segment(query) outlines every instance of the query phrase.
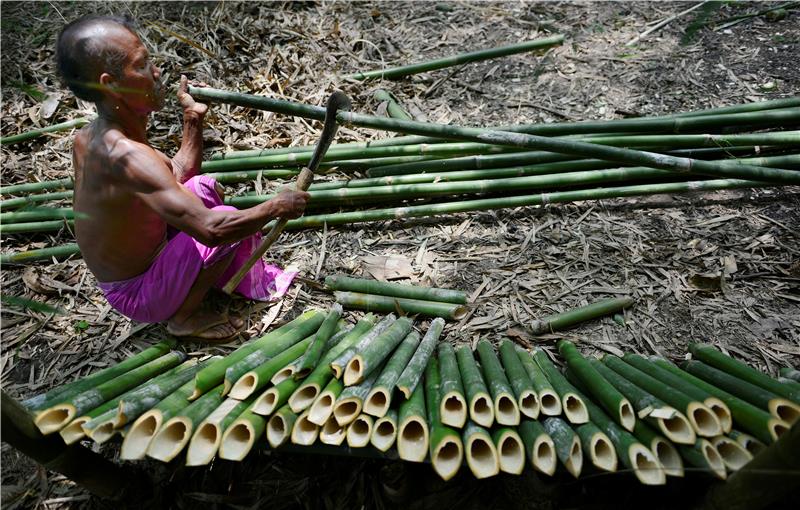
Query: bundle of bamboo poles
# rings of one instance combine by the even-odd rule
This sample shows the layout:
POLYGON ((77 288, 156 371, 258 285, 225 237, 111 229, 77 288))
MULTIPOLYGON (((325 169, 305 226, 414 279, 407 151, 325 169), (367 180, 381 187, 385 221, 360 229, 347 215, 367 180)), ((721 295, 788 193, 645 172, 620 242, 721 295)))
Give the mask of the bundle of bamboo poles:
POLYGON ((122 435, 121 458, 132 460, 147 456, 166 462, 185 452, 185 462, 192 466, 206 465, 215 457, 239 461, 261 444, 288 450, 319 449, 334 454, 398 458, 410 462, 429 462, 438 475, 448 481, 465 466, 477 479, 532 469, 549 476, 562 471, 576 478, 588 472, 630 472, 643 484, 662 485, 668 476, 683 477, 687 466, 721 479, 740 468, 800 419, 800 387, 794 379, 776 380, 706 345, 690 344, 692 359, 678 366, 662 358, 636 355, 585 357, 572 342, 561 340, 557 346, 565 368, 561 371, 544 350, 529 351, 502 337, 496 347, 486 339, 478 341, 474 351, 467 345, 454 346, 443 334, 443 318, 416 324, 408 317, 366 315, 353 325, 344 320, 342 306, 334 305, 329 311, 311 310, 223 357, 190 360, 163 342, 107 369, 23 402, 43 434, 59 433, 68 444, 87 438, 100 443, 122 435))
MULTIPOLYGON (((287 229, 400 219, 553 203, 655 194, 800 184, 800 132, 788 130, 800 123, 800 97, 662 116, 617 120, 505 126, 494 128, 467 128, 340 112, 339 122, 398 132, 406 135, 373 141, 334 144, 325 156, 322 166, 336 172, 335 178, 313 184, 307 216, 288 223, 287 229), (363 172, 366 177, 351 174, 363 172)), ((0 187, 0 233, 20 235, 69 229, 75 218, 71 207, 50 207, 45 204, 56 201, 70 205, 72 181, 62 180, 0 187)), ((201 171, 225 183, 269 180, 276 188, 295 176, 311 155, 313 146, 230 152, 204 162, 201 171)), ((321 120, 325 112, 319 107, 205 88, 192 89, 196 97, 321 120)), ((65 245, 46 250, 3 255, 2 263, 23 263, 53 256, 63 257, 79 253, 76 245, 65 245)), ((271 198, 273 194, 246 194, 227 198, 228 204, 246 208, 271 198)))

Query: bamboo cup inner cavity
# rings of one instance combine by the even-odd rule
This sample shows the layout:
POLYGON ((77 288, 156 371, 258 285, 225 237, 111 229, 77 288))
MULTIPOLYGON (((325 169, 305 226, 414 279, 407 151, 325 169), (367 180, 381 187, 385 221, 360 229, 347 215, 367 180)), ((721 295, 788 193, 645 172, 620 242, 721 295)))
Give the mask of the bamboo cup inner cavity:
POLYGON ((640 444, 634 444, 629 451, 630 459, 636 475, 641 482, 647 485, 660 485, 665 483, 665 475, 658 462, 651 452, 647 448, 640 444))
POLYGON ((35 418, 35 424, 44 435, 58 431, 72 420, 76 412, 74 407, 70 405, 64 404, 55 406, 45 411, 35 418))
POLYGON ((451 439, 445 439, 440 445, 438 449, 435 453, 434 462, 439 472, 446 476, 450 476, 458 470, 461 464, 462 458, 462 454, 461 449, 458 443, 451 439))
POLYGON ((661 439, 657 439, 653 451, 659 461, 663 467, 667 475, 674 476, 683 476, 683 465, 680 457, 676 449, 667 442, 661 439))
POLYGON ((719 478, 724 479, 726 478, 725 464, 720 454, 714 446, 707 441, 703 441, 702 451, 710 468, 719 478))
POLYGON ((610 471, 614 470, 616 462, 615 452, 612 445, 607 440, 601 436, 596 436, 591 443, 593 458, 600 468, 610 471))
POLYGON ((749 462, 753 458, 741 445, 734 441, 724 437, 719 437, 714 440, 714 445, 722 458, 724 463, 732 470, 735 471, 739 469, 749 462))
POLYGON ((794 424, 800 417, 800 407, 785 399, 774 399, 770 401, 769 406, 771 414, 777 417, 790 425, 794 424))
POLYGON ((546 474, 551 474, 555 472, 556 466, 556 452, 553 444, 545 440, 539 440, 533 450, 533 462, 536 467, 546 474))
POLYGON ((506 395, 500 395, 496 402, 496 418, 499 423, 505 425, 516 425, 519 421, 519 411, 515 402, 513 399, 506 395))
POLYGON ((722 433, 722 427, 714 414, 707 408, 703 405, 698 403, 691 403, 687 409, 687 416, 698 435, 705 437, 714 437, 722 433))
POLYGON ((148 446, 161 425, 161 417, 155 412, 151 412, 144 415, 137 420, 127 435, 121 449, 121 458, 128 460, 138 459, 144 456, 148 446))
POLYGON ((315 385, 306 385, 294 393, 290 398, 290 405, 293 411, 304 410, 310 406, 316 398, 319 393, 319 388, 315 385))
POLYGON ((87 417, 78 417, 61 430, 60 433, 66 444, 71 444, 86 436, 81 426, 91 420, 87 417))
POLYGON ((474 421, 480 425, 485 426, 490 426, 494 418, 494 414, 492 406, 487 396, 479 395, 474 398, 472 404, 471 413, 470 413, 474 421))
POLYGON ((667 437, 675 442, 682 444, 693 444, 697 438, 694 430, 686 418, 683 415, 677 414, 670 418, 659 418, 658 421, 662 430, 667 437))
POLYGON ((488 442, 484 439, 480 437, 472 437, 468 445, 468 460, 471 460, 470 467, 475 475, 479 478, 487 477, 496 474, 498 466, 497 454, 488 442))
POLYGON ((563 401, 564 413, 571 423, 586 423, 588 420, 588 411, 582 400, 574 394, 566 394, 563 401))
POLYGON ((562 413, 562 409, 561 402, 558 396, 553 392, 548 391, 542 393, 540 398, 541 410, 542 413, 548 416, 556 416, 562 413))
POLYGON ((230 428, 226 433, 221 446, 224 450, 224 458, 235 460, 243 458, 249 451, 251 446, 254 441, 253 432, 250 427, 250 423, 237 423, 230 428))
POLYGON ((521 412, 526 416, 532 418, 536 418, 539 413, 539 405, 538 396, 534 392, 527 390, 519 397, 519 407, 521 412))

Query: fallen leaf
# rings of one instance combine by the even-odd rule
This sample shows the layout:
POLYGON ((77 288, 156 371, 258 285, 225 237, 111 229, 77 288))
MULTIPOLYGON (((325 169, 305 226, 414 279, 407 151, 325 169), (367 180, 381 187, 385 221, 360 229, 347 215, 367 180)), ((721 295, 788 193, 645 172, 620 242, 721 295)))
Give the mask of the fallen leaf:
POLYGON ((381 256, 362 256, 360 258, 363 264, 364 270, 377 280, 383 281, 406 278, 411 278, 414 274, 411 262, 409 258, 398 256, 391 257, 381 256))

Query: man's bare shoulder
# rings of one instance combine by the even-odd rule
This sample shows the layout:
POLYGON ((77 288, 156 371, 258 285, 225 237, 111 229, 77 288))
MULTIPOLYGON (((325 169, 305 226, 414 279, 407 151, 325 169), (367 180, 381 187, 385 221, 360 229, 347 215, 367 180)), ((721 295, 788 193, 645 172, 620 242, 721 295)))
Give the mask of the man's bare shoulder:
POLYGON ((172 173, 161 155, 153 148, 145 143, 138 142, 127 137, 120 130, 110 129, 103 136, 103 144, 106 148, 109 167, 118 177, 139 183, 152 183, 167 177, 172 178, 172 173))

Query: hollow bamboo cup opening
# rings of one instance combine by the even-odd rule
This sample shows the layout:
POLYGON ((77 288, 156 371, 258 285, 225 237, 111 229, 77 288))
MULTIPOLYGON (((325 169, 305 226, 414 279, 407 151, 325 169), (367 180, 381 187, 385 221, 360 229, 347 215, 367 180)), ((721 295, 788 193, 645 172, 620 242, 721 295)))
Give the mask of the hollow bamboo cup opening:
POLYGON ((34 420, 35 424, 43 435, 47 435, 57 432, 72 421, 75 418, 76 410, 75 406, 68 404, 58 404, 37 414, 34 420))
POLYGON ((120 456, 121 460, 138 460, 143 459, 152 440, 160 429, 163 421, 162 412, 155 410, 150 410, 138 418, 134 423, 124 439, 121 449, 120 456))
POLYGON ((476 478, 481 479, 497 475, 499 472, 499 459, 495 447, 483 437, 479 436, 472 436, 468 441, 466 447, 466 454, 468 466, 476 478))
POLYGON ((435 449, 432 456, 432 463, 436 472, 442 479, 446 481, 452 478, 459 471, 463 458, 463 451, 461 443, 452 438, 446 438, 435 449))
POLYGON ((187 449, 186 462, 186 466, 199 466, 208 464, 212 459, 219 447, 221 442, 222 436, 220 428, 217 424, 207 422, 200 425, 193 436, 187 449))
POLYGON ((533 446, 531 454, 531 461, 533 466, 539 471, 545 474, 552 476, 555 472, 557 465, 557 457, 554 443, 550 437, 542 435, 537 438, 533 446))
POLYGON ((541 413, 546 416, 558 416, 562 414, 562 401, 554 391, 547 389, 540 392, 539 398, 541 409, 541 413))
POLYGON ((494 409, 488 395, 479 394, 474 397, 470 405, 470 416, 475 423, 484 427, 490 427, 494 421, 494 409))
POLYGON ((666 477, 664 471, 653 453, 640 443, 636 443, 631 446, 628 451, 630 465, 632 466, 636 477, 643 485, 662 485, 666 483, 666 477))
POLYGON ((255 432, 252 425, 248 421, 244 421, 235 422, 224 433, 219 450, 219 457, 226 460, 242 460, 249 452, 255 441, 255 432))
POLYGON ((714 413, 703 404, 697 402, 693 402, 688 405, 686 415, 697 434, 702 437, 715 437, 722 434, 722 426, 714 413))
POLYGON ((186 443, 188 442, 192 426, 190 421, 184 417, 176 417, 169 420, 155 436, 152 440, 147 450, 147 456, 160 460, 164 462, 168 462, 178 455, 186 443))

